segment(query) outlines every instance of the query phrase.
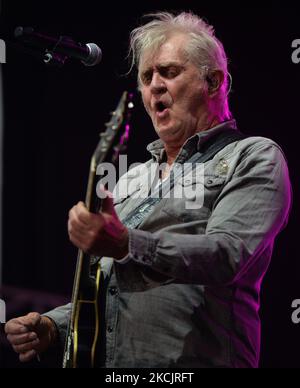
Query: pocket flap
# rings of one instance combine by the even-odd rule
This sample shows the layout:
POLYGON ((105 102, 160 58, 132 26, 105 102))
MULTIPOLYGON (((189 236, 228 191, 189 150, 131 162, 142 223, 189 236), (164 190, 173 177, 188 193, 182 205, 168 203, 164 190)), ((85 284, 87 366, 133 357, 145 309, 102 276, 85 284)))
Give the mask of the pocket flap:
POLYGON ((209 175, 210 176, 205 176, 204 183, 207 188, 209 188, 217 186, 224 185, 225 183, 226 178, 225 177, 209 175))

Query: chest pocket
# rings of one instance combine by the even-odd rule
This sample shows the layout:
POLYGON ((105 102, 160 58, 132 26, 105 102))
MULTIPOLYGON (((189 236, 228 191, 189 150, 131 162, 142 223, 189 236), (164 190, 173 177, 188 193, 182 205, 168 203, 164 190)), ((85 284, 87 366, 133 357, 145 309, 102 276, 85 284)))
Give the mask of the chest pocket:
POLYGON ((225 183, 225 177, 210 175, 203 175, 205 176, 195 177, 188 176, 181 179, 176 185, 174 195, 171 195, 171 198, 166 201, 163 211, 169 215, 176 218, 181 221, 185 222, 200 221, 206 222, 210 216, 215 200, 217 199, 225 183))
POLYGON ((204 202, 204 206, 210 210, 211 211, 213 210, 214 204, 219 196, 225 184, 226 179, 227 178, 223 176, 211 175, 206 175, 205 178, 204 183, 205 189, 204 202))

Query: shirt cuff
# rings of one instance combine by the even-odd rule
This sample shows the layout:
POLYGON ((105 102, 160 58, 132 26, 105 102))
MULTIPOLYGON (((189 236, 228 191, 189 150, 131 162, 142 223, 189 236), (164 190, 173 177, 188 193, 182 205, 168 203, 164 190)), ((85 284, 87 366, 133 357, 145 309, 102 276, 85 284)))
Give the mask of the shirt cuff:
POLYGON ((123 265, 127 264, 130 260, 131 262, 131 257, 129 253, 127 256, 120 260, 117 260, 117 263, 123 265))
POLYGON ((133 229, 135 230, 129 230, 129 255, 127 256, 128 260, 132 260, 140 264, 145 265, 150 267, 153 265, 156 255, 156 248, 157 244, 155 239, 152 233, 140 230, 133 229))

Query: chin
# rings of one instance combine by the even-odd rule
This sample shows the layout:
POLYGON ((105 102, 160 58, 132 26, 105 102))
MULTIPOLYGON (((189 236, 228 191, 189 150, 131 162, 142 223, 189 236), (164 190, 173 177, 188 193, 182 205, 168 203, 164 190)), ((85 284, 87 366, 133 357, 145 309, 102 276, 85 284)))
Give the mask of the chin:
POLYGON ((170 125, 166 126, 161 126, 156 128, 156 131, 161 138, 170 138, 170 139, 174 138, 174 136, 178 135, 179 131, 180 133, 180 128, 174 128, 174 126, 170 125))
POLYGON ((156 131, 159 137, 163 140, 167 139, 172 138, 173 134, 173 130, 170 128, 157 128, 156 131))

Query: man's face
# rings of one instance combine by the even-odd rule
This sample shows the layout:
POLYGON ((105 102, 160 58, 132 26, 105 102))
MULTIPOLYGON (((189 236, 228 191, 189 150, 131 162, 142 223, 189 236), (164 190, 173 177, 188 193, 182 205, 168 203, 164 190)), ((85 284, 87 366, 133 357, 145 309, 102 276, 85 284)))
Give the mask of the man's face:
POLYGON ((184 50, 187 44, 188 37, 182 34, 176 34, 169 38, 159 49, 154 55, 146 52, 142 58, 139 72, 141 83, 141 91, 144 104, 146 109, 152 120, 155 129, 160 137, 164 142, 175 146, 183 143, 201 129, 199 126, 201 116, 206 108, 208 99, 199 70, 194 64, 190 62, 184 50))

